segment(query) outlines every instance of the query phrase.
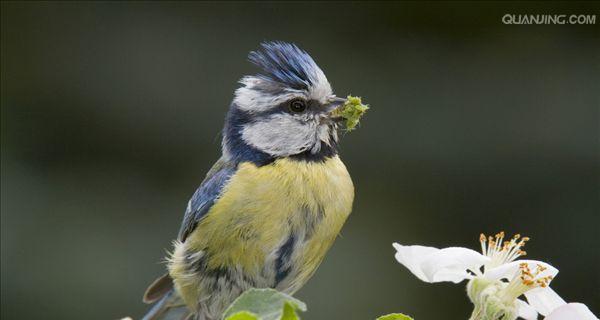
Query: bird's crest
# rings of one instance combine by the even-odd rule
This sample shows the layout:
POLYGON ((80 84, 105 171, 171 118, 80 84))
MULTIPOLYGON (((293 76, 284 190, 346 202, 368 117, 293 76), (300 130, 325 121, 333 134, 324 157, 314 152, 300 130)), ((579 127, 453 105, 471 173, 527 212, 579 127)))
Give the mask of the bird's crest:
POLYGON ((319 82, 327 81, 322 71, 313 60, 309 54, 294 44, 276 41, 262 43, 260 49, 249 53, 248 59, 263 70, 259 77, 272 81, 280 83, 294 89, 307 90, 312 86, 318 85, 319 82))

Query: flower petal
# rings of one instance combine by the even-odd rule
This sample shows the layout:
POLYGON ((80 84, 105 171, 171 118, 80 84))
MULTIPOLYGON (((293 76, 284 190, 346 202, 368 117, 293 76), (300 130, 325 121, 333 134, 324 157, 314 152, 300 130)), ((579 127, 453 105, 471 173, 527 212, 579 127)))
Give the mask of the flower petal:
POLYGON ((533 271, 539 267, 546 268, 535 277, 538 278, 549 276, 553 278, 557 275, 559 271, 554 267, 547 263, 541 261, 533 260, 517 260, 515 261, 501 265, 497 267, 489 269, 486 269, 484 275, 486 279, 493 280, 507 279, 509 280, 513 279, 518 273, 520 269, 520 265, 527 264, 529 269, 533 271))
POLYGON ((421 262, 435 252, 439 251, 439 249, 432 247, 419 246, 415 245, 411 246, 403 246, 397 243, 393 243, 393 246, 397 251, 395 255, 396 260, 403 265, 417 277, 421 280, 426 282, 430 282, 426 276, 421 269, 421 262))
POLYGON ((431 247, 417 246, 405 246, 395 243, 393 244, 397 251, 395 258, 416 276, 423 281, 428 282, 437 282, 450 281, 456 283, 460 282, 471 277, 467 270, 477 270, 490 259, 473 250, 465 248, 455 247, 440 249, 431 247))
POLYGON ((471 274, 466 270, 478 270, 482 266, 489 261, 489 258, 473 250, 459 247, 451 247, 442 249, 434 253, 422 262, 422 269, 426 276, 433 282, 452 281, 450 282, 458 283, 466 279, 471 278, 471 274))
POLYGON ((538 314, 536 310, 524 301, 519 299, 516 300, 518 316, 526 320, 537 320, 538 318, 538 314))
POLYGON ((579 303, 569 303, 557 308, 548 315, 544 320, 571 320, 575 319, 580 320, 599 320, 589 309, 586 305, 579 303))
POLYGON ((553 290, 549 287, 539 287, 528 291, 524 293, 530 306, 531 306, 541 314, 545 316, 551 313, 555 309, 566 304, 566 302, 553 290))

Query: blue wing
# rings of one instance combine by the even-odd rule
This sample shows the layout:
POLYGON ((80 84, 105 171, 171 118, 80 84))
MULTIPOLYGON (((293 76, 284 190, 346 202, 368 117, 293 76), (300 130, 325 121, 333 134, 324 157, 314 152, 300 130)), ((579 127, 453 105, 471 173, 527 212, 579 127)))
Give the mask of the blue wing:
POLYGON ((178 236, 179 240, 183 242, 187 237, 195 228, 201 219, 204 217, 220 195, 224 187, 235 172, 237 167, 236 163, 224 160, 222 157, 213 166, 200 186, 195 192, 189 201, 178 236))

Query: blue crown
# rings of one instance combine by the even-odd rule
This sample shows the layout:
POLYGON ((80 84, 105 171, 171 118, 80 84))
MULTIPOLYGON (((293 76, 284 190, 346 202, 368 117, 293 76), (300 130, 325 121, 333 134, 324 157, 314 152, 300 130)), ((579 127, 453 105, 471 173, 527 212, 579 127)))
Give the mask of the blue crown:
POLYGON ((272 81, 278 82, 295 89, 302 89, 306 90, 309 86, 313 85, 320 70, 308 53, 298 47, 294 44, 276 41, 262 43, 260 49, 249 53, 248 59, 254 64, 262 68, 263 72, 259 76, 272 81))

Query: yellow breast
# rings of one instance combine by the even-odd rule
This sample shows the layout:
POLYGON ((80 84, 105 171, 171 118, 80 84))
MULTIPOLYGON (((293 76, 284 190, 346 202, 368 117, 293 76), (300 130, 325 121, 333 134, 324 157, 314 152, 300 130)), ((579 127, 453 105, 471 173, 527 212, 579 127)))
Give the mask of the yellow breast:
POLYGON ((292 229, 304 227, 306 218, 319 218, 302 215, 306 213, 313 214, 323 214, 313 236, 322 240, 337 234, 351 210, 354 193, 352 182, 346 168, 337 156, 322 163, 280 159, 269 165, 258 167, 250 163, 242 163, 224 190, 223 195, 211 209, 190 240, 188 247, 207 248, 214 248, 212 263, 214 267, 236 263, 249 267, 256 266, 256 262, 264 256, 264 251, 276 246, 292 229))
POLYGON ((337 156, 322 162, 312 162, 280 159, 269 165, 258 167, 251 163, 241 163, 238 169, 224 189, 222 195, 186 240, 184 245, 186 252, 202 252, 207 258, 207 267, 211 269, 236 267, 241 268, 246 275, 265 274, 265 267, 274 263, 274 254, 292 233, 303 240, 302 249, 293 255, 294 279, 285 285, 288 292, 295 291, 312 275, 336 237, 351 210, 354 194, 353 184, 345 166, 337 156))

